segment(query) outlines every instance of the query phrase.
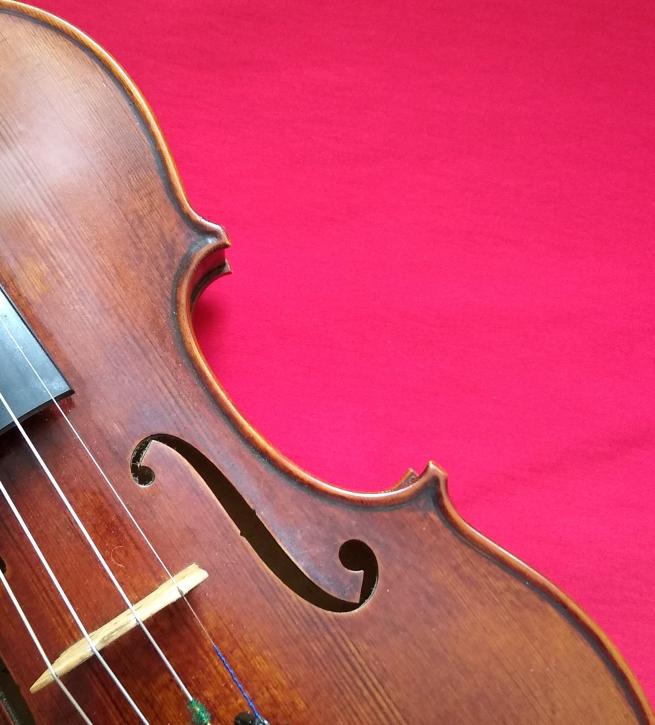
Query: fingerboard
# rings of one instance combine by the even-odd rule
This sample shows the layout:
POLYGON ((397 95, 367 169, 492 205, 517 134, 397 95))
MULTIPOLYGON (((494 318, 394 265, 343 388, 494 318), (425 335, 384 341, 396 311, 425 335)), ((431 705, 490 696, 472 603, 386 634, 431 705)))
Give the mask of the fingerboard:
MULTIPOLYGON (((0 315, 10 333, 0 324, 0 391, 18 419, 22 421, 53 402, 50 393, 58 400, 73 393, 64 377, 3 289, 0 286, 0 315), (38 373, 38 377, 26 360, 26 356, 38 373)), ((13 427, 12 417, 0 402, 0 435, 13 427)))

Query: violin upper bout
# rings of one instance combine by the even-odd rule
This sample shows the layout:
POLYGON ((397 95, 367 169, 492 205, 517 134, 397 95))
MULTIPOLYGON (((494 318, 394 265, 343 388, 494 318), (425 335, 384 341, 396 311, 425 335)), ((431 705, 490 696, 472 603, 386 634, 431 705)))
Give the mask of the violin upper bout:
POLYGON ((2 162, 11 184, 6 187, 12 192, 0 202, 0 219, 11 212, 31 228, 31 233, 55 244, 66 234, 88 231, 87 243, 102 252, 103 239, 109 237, 118 251, 122 245, 150 245, 155 243, 176 253, 170 257, 177 261, 190 246, 207 245, 223 248, 229 244, 222 228, 198 215, 190 205, 164 136, 147 101, 116 60, 78 29, 50 13, 10 0, 0 0, 0 66, 2 70, 0 124, 24 157, 8 155, 2 162), (52 215, 74 223, 74 230, 53 222, 52 215))

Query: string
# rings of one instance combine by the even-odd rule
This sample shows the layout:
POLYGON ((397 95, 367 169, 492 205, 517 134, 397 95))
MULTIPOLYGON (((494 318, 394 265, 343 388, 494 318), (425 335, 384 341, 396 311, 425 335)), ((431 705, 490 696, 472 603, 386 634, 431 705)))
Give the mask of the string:
POLYGON ((4 396, 0 391, 0 401, 9 414, 14 424, 18 429, 54 489, 86 540, 105 572, 135 619, 186 698, 190 702, 194 699, 189 691, 144 623, 139 616, 133 605, 88 531, 59 484, 6 400, 4 396))
POLYGON ((4 485, 0 479, 0 492, 9 506, 39 559, 82 635, 91 650, 128 702, 140 720, 145 725, 150 725, 123 685, 100 653, 48 562, 44 554, 4 485))
POLYGON ((189 609, 197 623, 212 646, 219 659, 250 709, 259 725, 268 725, 267 721, 261 714, 231 665, 224 654, 216 643, 185 593, 178 585, 172 573, 159 554, 151 541, 112 482, 55 397, 46 382, 39 373, 7 325, 4 319, 0 315, 0 323, 38 380, 91 461, 137 530, 168 577, 175 585, 181 597, 189 609))
POLYGON ((13 605, 22 621, 24 626, 33 642, 51 676, 83 720, 88 725, 94 725, 75 698, 61 680, 59 676, 54 669, 24 611, 14 593, 1 568, 0 569, 0 581, 3 585, 13 605))

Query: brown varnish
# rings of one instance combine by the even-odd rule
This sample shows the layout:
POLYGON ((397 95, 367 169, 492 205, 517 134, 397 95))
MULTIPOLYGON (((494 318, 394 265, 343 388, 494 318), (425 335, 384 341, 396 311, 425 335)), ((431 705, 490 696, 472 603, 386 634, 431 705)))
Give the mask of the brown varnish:
MULTIPOLYGON (((190 598, 271 723, 315 724, 354 723, 653 723, 653 716, 630 670, 599 628, 553 585, 463 523, 447 498, 445 473, 431 463, 420 476, 409 474, 395 489, 372 495, 349 494, 309 476, 264 441, 236 411, 199 352, 190 322, 191 301, 202 284, 226 271, 224 233, 191 210, 161 134, 143 98, 115 62, 80 32, 42 11, 0 0, 0 281, 77 392, 65 408, 173 572, 196 561, 210 576, 190 598), (216 498, 232 484, 287 555, 317 587, 341 601, 357 602, 362 577, 339 562, 339 546, 349 540, 364 541, 376 557, 380 576, 369 601, 352 611, 330 611, 294 592, 290 575, 270 570, 216 498), (137 486, 135 473, 155 471, 154 485, 137 486), (188 456, 176 439, 199 453, 188 456), (139 442, 158 436, 147 448, 139 442)), ((14 430, 0 440, 0 478, 10 490, 87 626, 95 630, 125 609, 14 430)), ((133 601, 143 598, 166 580, 163 572, 75 442, 56 410, 50 409, 27 423, 28 432, 62 484, 133 601)), ((246 707, 180 601, 153 618, 151 630, 195 696, 208 705, 219 722, 228 723, 246 707)), ((6 506, 0 504, 0 557, 6 562, 8 578, 53 659, 80 637, 6 506)), ((187 722, 184 700, 141 633, 135 629, 105 650, 106 658, 152 722, 187 722)), ((7 598, 0 592, 0 652, 39 723, 75 722, 72 709, 55 686, 30 696, 28 689, 44 668, 7 598)), ((66 683, 95 722, 129 723, 135 718, 96 661, 89 661, 66 676, 66 683)))

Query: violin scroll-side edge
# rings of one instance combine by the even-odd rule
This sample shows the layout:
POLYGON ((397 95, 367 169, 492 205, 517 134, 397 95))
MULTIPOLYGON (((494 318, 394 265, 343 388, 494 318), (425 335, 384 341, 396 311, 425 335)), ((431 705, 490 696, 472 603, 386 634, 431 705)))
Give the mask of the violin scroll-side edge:
POLYGON ((206 243, 222 248, 228 247, 230 243, 222 227, 209 221, 197 213, 190 205, 174 160, 164 136, 152 110, 142 93, 116 59, 90 37, 72 24, 53 14, 34 6, 14 0, 0 0, 0 9, 12 13, 27 16, 44 25, 49 26, 67 37, 98 60, 114 78, 127 96, 140 117, 149 136, 154 155, 160 158, 163 165, 163 177, 168 186, 169 193, 180 214, 191 228, 203 238, 206 243))

